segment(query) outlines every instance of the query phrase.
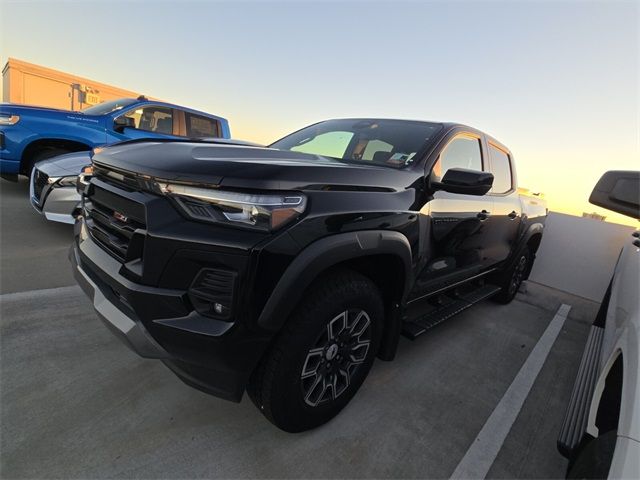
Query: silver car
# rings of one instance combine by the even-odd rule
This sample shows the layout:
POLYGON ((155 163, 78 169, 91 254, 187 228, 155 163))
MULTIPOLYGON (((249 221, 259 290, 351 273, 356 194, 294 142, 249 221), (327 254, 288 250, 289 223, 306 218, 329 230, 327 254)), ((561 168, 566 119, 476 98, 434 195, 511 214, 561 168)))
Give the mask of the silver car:
POLYGON ((90 151, 84 151, 66 154, 38 162, 32 170, 30 184, 30 200, 33 207, 51 221, 74 224, 75 219, 72 215, 80 200, 80 196, 77 192, 76 187, 77 177, 83 168, 91 164, 90 151))

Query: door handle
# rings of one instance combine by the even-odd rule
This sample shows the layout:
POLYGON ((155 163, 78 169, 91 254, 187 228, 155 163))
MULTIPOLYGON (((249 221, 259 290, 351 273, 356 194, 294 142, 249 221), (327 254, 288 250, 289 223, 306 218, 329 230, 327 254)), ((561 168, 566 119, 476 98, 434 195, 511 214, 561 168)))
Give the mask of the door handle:
POLYGON ((477 218, 481 220, 482 221, 486 220, 490 215, 490 211, 489 213, 487 210, 483 210, 477 214, 477 218))
POLYGON ((640 239, 637 239, 633 241, 633 245, 639 248, 640 248, 640 239))
POLYGON ((508 217, 513 220, 514 219, 518 216, 517 212, 515 211, 513 211, 508 214, 508 217))
POLYGON ((639 238, 640 236, 640 231, 635 231, 632 233, 632 237, 637 238, 639 238))

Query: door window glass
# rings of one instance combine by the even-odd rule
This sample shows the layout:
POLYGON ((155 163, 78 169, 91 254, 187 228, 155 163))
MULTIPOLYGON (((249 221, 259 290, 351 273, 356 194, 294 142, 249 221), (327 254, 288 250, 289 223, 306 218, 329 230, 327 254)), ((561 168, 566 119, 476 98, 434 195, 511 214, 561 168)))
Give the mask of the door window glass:
POLYGON ((155 106, 148 106, 135 109, 128 112, 123 116, 133 119, 133 124, 136 129, 162 134, 166 134, 171 135, 173 132, 173 123, 172 110, 171 108, 155 106))
POLYGON ((491 191, 493 193, 504 193, 509 192, 512 188, 512 174, 510 161, 507 153, 489 144, 489 149, 491 157, 491 172, 494 176, 493 185, 491 191))
POLYGON ((219 136, 217 127, 217 123, 214 119, 186 112, 185 112, 187 136, 191 138, 198 138, 217 137, 219 136))
POLYGON ((439 181, 449 168, 461 168, 482 171, 482 159, 480 143, 480 139, 469 137, 458 137, 451 141, 440 155, 438 160, 434 166, 433 171, 434 180, 439 181))

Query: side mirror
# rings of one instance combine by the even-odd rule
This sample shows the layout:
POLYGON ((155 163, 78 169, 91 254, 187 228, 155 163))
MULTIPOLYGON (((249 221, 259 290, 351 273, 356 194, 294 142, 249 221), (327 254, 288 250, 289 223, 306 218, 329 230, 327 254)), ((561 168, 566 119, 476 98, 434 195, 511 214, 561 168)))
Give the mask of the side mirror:
POLYGON ((123 115, 114 119, 114 130, 121 133, 123 132, 125 128, 135 128, 135 122, 133 118, 127 117, 123 115))
POLYGON ((589 202, 593 204, 624 215, 640 220, 640 171, 607 171, 600 179, 594 188, 589 198, 589 202))
POLYGON ((485 194, 491 189, 494 178, 492 173, 460 168, 449 168, 440 182, 432 182, 431 184, 434 189, 454 193, 481 196, 485 194))

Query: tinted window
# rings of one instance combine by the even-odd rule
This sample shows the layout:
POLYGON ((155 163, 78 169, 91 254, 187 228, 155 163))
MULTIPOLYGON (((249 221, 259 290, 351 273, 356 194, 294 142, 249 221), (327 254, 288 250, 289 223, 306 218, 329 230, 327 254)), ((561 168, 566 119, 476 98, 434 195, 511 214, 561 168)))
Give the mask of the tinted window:
POLYGON ((195 138, 218 137, 217 122, 213 119, 199 115, 189 113, 185 111, 187 137, 195 138))
POLYGON ((441 179, 449 168, 461 168, 482 171, 482 159, 480 141, 479 139, 468 137, 458 137, 453 140, 447 145, 434 166, 433 170, 433 174, 436 180, 441 179))
MULTIPOLYGON (((325 121, 298 131, 272 144, 272 148, 310 153, 332 158, 347 163, 373 164, 398 168, 406 167, 414 161, 417 153, 427 147, 442 127, 440 124, 412 121, 377 119, 342 119, 325 121)), ((318 159, 319 162, 327 159, 318 159)))
POLYGON ((129 111, 123 116, 133 119, 133 123, 135 128, 156 133, 172 135, 173 131, 173 123, 172 110, 171 108, 155 106, 146 106, 129 111))
POLYGON ((494 176, 493 186, 491 191, 494 193, 506 193, 512 189, 512 176, 511 167, 508 154, 501 150, 491 145, 490 144, 489 149, 491 157, 491 172, 494 176))

